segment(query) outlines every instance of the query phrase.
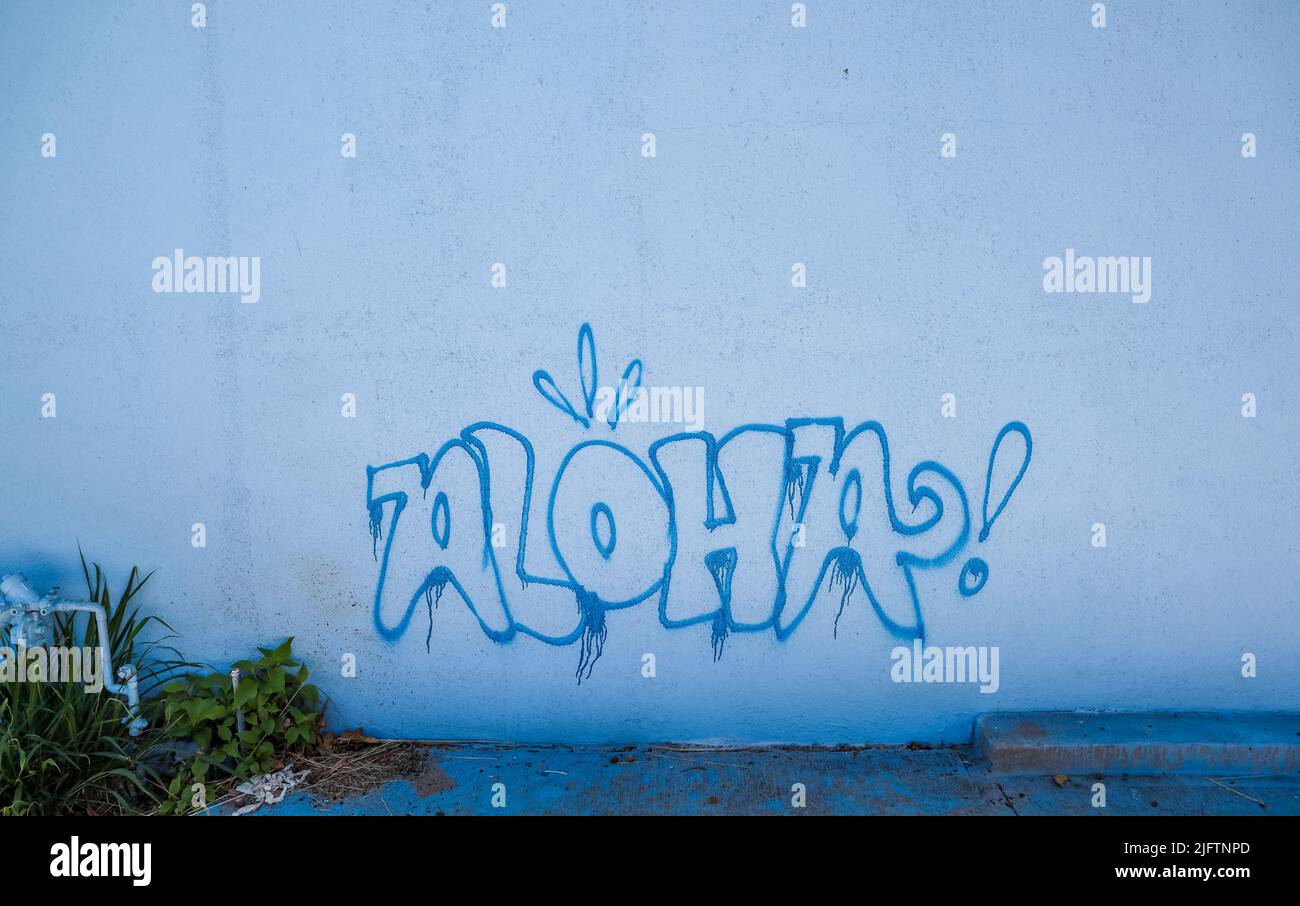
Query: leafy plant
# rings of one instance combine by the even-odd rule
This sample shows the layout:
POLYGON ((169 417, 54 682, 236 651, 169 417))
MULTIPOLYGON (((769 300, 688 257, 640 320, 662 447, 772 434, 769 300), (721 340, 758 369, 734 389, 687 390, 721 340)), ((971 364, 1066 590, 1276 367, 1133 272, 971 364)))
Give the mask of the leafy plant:
POLYGON ((319 689, 308 683, 309 669, 292 657, 292 637, 274 649, 259 647, 260 657, 257 661, 243 660, 233 665, 240 673, 237 691, 228 672, 193 674, 172 680, 163 687, 168 732, 173 736, 193 740, 199 751, 185 763, 168 786, 169 801, 162 810, 166 812, 184 811, 192 784, 209 784, 215 781, 240 781, 281 768, 285 755, 317 746, 323 723, 319 689), (237 723, 242 713, 246 728, 241 732, 237 723))
MULTIPOLYGON (((124 700, 104 691, 94 693, 69 678, 64 682, 0 682, 0 815, 121 814, 150 810, 162 799, 165 782, 151 762, 153 743, 151 737, 131 738, 123 721, 128 711, 124 700)), ((173 657, 175 649, 163 644, 174 636, 169 625, 156 615, 141 615, 136 599, 150 577, 133 568, 124 589, 114 603, 107 578, 98 564, 88 566, 83 554, 81 560, 90 600, 105 608, 110 639, 103 668, 107 676, 129 662, 136 666, 144 716, 152 722, 159 714, 146 699, 170 674, 193 665, 173 657), (157 627, 167 631, 149 642, 157 627)), ((50 647, 98 647, 99 643, 96 621, 72 614, 54 614, 50 647)), ((9 645, 8 633, 0 634, 0 644, 9 645)))

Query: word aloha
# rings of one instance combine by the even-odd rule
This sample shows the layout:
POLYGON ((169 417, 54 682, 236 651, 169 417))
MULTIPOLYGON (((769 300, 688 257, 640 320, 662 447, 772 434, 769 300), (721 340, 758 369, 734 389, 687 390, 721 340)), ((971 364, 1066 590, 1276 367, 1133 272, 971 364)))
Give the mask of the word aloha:
MULTIPOLYGON (((897 637, 922 640, 925 630, 915 573, 952 564, 970 542, 972 519, 966 489, 951 469, 931 459, 918 462, 904 477, 894 470, 885 427, 872 420, 847 429, 841 418, 794 418, 781 425, 748 423, 720 436, 691 430, 657 440, 643 456, 609 439, 589 439, 574 445, 542 480, 533 443, 520 432, 496 422, 473 423, 433 452, 367 468, 366 502, 375 557, 380 563, 373 608, 375 630, 389 642, 403 637, 422 601, 430 619, 425 647, 432 647, 433 611, 449 587, 490 639, 503 643, 523 634, 553 645, 579 644, 578 681, 588 676, 607 639, 609 613, 653 599, 666 629, 708 625, 715 660, 732 632, 772 631, 783 641, 798 628, 823 590, 839 600, 835 626, 858 589, 883 627, 897 637)), ((640 383, 640 361, 627 366, 610 418, 597 420, 594 339, 585 324, 579 334, 580 395, 577 407, 545 371, 534 374, 534 385, 547 401, 586 428, 604 423, 614 432, 640 383)), ((1032 442, 1027 425, 1012 421, 998 432, 988 459, 977 543, 985 541, 1031 462, 1032 442), (994 474, 1015 476, 991 497, 994 474)), ((969 557, 955 582, 962 597, 977 595, 990 575, 984 559, 969 557)))

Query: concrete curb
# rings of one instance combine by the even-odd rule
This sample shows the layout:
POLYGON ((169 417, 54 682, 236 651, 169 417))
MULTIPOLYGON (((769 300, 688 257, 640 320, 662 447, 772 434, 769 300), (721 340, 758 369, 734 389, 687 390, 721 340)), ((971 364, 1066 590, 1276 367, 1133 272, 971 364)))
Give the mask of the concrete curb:
POLYGON ((1229 776, 1279 775, 1300 773, 1300 714, 1165 712, 1139 713, 1099 712, 1009 712, 980 715, 975 722, 975 746, 993 774, 1166 774, 1229 776))

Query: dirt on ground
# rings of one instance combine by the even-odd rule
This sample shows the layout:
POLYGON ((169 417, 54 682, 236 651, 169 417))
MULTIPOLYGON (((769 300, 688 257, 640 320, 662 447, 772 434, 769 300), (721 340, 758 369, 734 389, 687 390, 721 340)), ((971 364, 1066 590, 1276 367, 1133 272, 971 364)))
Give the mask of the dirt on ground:
POLYGON ((317 751, 295 759, 295 769, 308 769, 311 773, 298 789, 332 804, 366 793, 395 780, 410 779, 423 795, 451 788, 451 780, 428 759, 429 746, 419 743, 372 739, 352 730, 336 737, 327 736, 317 751), (437 774, 441 774, 447 785, 443 785, 437 774))

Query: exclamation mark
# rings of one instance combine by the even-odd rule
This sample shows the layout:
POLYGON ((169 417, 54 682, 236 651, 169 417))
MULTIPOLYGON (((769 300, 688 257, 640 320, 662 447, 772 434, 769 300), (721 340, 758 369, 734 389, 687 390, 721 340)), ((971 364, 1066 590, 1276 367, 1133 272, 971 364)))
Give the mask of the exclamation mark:
MULTIPOLYGON (((994 523, 1002 513, 1027 470, 1032 452, 1032 441, 1030 431, 1024 423, 1017 421, 1004 425, 995 440, 989 458, 982 508, 982 526, 977 539, 981 543, 986 540, 994 523), (1004 437, 1013 432, 1019 434, 1024 442, 1024 455, 1018 471, 990 517, 989 513, 989 499, 994 470, 1004 437)), ((987 563, 979 557, 972 557, 963 566, 958 583, 959 593, 964 597, 970 597, 978 593, 988 580, 989 570, 987 563)))

